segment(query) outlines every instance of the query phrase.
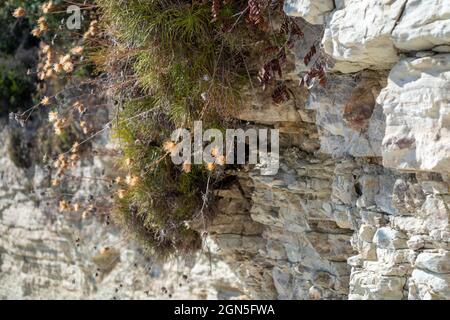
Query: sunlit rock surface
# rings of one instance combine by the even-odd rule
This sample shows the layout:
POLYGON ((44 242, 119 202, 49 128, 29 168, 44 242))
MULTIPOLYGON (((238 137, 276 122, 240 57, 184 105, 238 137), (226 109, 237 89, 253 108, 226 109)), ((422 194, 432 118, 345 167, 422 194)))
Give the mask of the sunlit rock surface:
POLYGON ((419 58, 411 58, 402 60, 392 69, 388 79, 388 83, 378 98, 378 102, 383 108, 386 115, 386 130, 383 145, 383 162, 385 166, 405 170, 430 171, 448 173, 450 168, 450 55, 441 54, 429 57, 419 58))
MULTIPOLYGON (((45 172, 38 168, 25 172, 11 165, 4 150, 0 157, 0 296, 5 298, 66 297, 87 298, 169 298, 349 299, 450 299, 449 282, 450 149, 449 84, 449 2, 444 0, 358 0, 324 1, 289 0, 285 2, 284 10, 296 20, 306 36, 292 47, 284 77, 296 98, 280 105, 273 104, 269 91, 257 96, 248 89, 245 94, 250 102, 234 116, 250 127, 273 127, 280 130, 281 154, 280 170, 276 176, 262 176, 258 168, 246 168, 228 174, 236 176, 237 181, 218 193, 220 210, 209 228, 209 243, 214 253, 211 262, 206 256, 181 268, 174 263, 161 265, 145 260, 131 243, 97 220, 82 221, 57 213, 55 208, 45 208, 46 197, 40 193, 48 183, 45 172), (298 84, 307 68, 302 61, 313 43, 330 60, 327 85, 301 88, 298 84), (104 245, 114 249, 102 258, 99 251, 104 245)), ((104 159, 97 159, 80 170, 85 175, 94 174, 105 167, 104 159)), ((79 186, 80 194, 96 192, 102 186, 86 184, 79 186)))

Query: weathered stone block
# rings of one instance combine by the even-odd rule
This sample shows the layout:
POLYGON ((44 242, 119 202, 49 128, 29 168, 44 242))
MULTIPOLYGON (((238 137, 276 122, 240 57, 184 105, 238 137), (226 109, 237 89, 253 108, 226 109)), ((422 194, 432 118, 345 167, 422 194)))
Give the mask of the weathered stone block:
POLYGON ((448 102, 450 98, 450 55, 441 54, 436 56, 417 59, 404 59, 395 66, 390 73, 387 87, 383 89, 377 101, 383 106, 386 117, 386 132, 383 142, 382 152, 383 156, 383 164, 388 167, 404 170, 428 171, 450 173, 450 108, 448 102))
POLYGON ((334 70, 346 73, 352 73, 366 69, 390 69, 398 60, 398 56, 391 37, 391 33, 395 26, 402 12, 406 0, 395 0, 391 1, 381 0, 347 0, 344 8, 332 12, 330 20, 327 22, 323 41, 323 45, 326 53, 332 56, 337 61, 334 70))
POLYGON ((401 50, 408 51, 429 50, 436 46, 446 45, 450 44, 450 3, 446 0, 408 0, 403 13, 397 25, 392 32, 392 36, 395 46, 401 50))

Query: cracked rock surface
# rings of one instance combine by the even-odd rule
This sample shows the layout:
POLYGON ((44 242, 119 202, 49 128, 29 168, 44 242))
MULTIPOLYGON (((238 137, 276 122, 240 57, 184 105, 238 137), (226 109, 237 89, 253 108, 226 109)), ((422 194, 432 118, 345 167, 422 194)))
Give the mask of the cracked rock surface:
MULTIPOLYGON (((294 45, 289 57, 292 68, 284 73, 290 85, 297 82, 307 68, 303 63, 305 51, 313 43, 322 43, 322 50, 331 60, 326 86, 306 89, 291 85, 297 101, 291 100, 281 105, 273 105, 269 96, 252 97, 246 107, 236 117, 254 127, 273 127, 280 130, 281 152, 280 170, 276 176, 263 176, 257 167, 234 172, 238 182, 219 192, 219 211, 209 230, 209 240, 215 251, 213 275, 209 275, 209 261, 200 260, 195 263, 187 282, 178 287, 184 271, 174 272, 170 264, 154 266, 153 272, 144 268, 146 263, 133 246, 121 240, 117 232, 103 229, 100 222, 92 220, 84 227, 86 246, 76 247, 75 240, 81 230, 80 223, 44 207, 45 198, 38 201, 39 185, 46 181, 39 167, 27 173, 15 168, 3 151, 0 160, 0 298, 66 297, 87 298, 148 298, 168 297, 225 298, 245 297, 264 299, 450 299, 449 217, 450 213, 450 15, 449 0, 341 0, 331 1, 288 0, 283 9, 304 27, 304 42, 294 45), (88 243, 117 244, 112 259, 114 267, 96 278, 96 252, 88 243)), ((81 169, 87 175, 108 166, 98 159, 81 169)), ((80 186, 80 192, 95 192, 95 186, 80 186)))

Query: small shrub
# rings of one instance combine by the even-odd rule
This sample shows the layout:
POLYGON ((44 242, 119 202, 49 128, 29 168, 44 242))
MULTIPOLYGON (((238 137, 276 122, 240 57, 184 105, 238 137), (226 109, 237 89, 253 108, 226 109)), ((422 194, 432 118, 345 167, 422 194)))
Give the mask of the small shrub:
POLYGON ((25 108, 32 103, 32 96, 35 90, 35 85, 33 79, 26 75, 26 68, 22 65, 13 62, 12 59, 8 59, 2 63, 0 59, 0 117, 8 115, 8 113, 17 111, 25 108))
POLYGON ((205 127, 222 128, 232 126, 232 117, 244 103, 239 92, 245 86, 256 85, 261 66, 266 65, 264 76, 264 87, 279 86, 275 78, 282 73, 281 66, 286 43, 291 37, 289 26, 280 31, 280 24, 285 18, 277 1, 262 8, 254 1, 227 1, 221 4, 206 1, 120 0, 96 0, 105 32, 99 42, 108 43, 92 53, 92 59, 96 62, 99 69, 108 74, 112 91, 120 105, 114 124, 115 137, 124 153, 120 164, 126 174, 138 178, 138 183, 131 185, 123 184, 116 198, 115 220, 126 228, 150 253, 164 257, 174 253, 185 254, 199 248, 202 242, 201 235, 188 227, 187 222, 203 218, 205 226, 212 217, 214 202, 214 189, 225 176, 223 168, 208 171, 204 165, 193 165, 187 173, 179 166, 174 166, 163 145, 177 127, 192 128, 194 120, 202 120, 205 127), (278 64, 278 70, 271 68, 278 64))
MULTIPOLYGON (((124 154, 124 158, 121 163, 121 167, 128 177, 136 177, 136 182, 128 186, 124 181, 119 187, 125 192, 116 198, 115 221, 136 238, 147 252, 164 258, 178 250, 186 254, 200 248, 201 242, 198 232, 189 229, 185 222, 192 220, 194 214, 199 212, 203 202, 202 195, 207 189, 208 172, 201 165, 192 167, 191 172, 183 172, 180 167, 173 164, 170 157, 164 149, 163 144, 173 128, 169 115, 163 113, 149 113, 154 110, 156 101, 152 97, 139 101, 130 101, 125 104, 124 109, 121 113, 121 119, 128 119, 137 114, 149 114, 139 121, 125 121, 115 126, 114 135, 119 142, 124 154)), ((206 209, 198 218, 208 219, 210 212, 206 209)))
MULTIPOLYGON (((189 254, 202 246, 202 234, 214 213, 215 188, 227 179, 225 166, 210 164, 177 166, 172 163, 167 143, 173 130, 180 127, 191 129, 195 120, 202 120, 204 127, 223 129, 235 125, 233 117, 245 103, 240 93, 243 87, 259 90, 272 90, 273 102, 280 104, 290 99, 292 92, 282 78, 283 68, 286 63, 286 51, 296 37, 302 37, 302 32, 294 22, 282 13, 280 0, 267 2, 251 0, 226 1, 124 0, 96 0, 91 14, 100 18, 90 22, 89 29, 83 31, 89 64, 79 56, 64 55, 70 46, 64 42, 45 47, 46 57, 38 71, 38 77, 43 80, 56 79, 65 79, 67 75, 83 75, 93 70, 99 76, 97 80, 117 103, 113 123, 114 140, 118 143, 121 155, 117 162, 118 176, 109 188, 115 195, 114 219, 141 243, 148 253, 162 258, 174 254, 189 254), (193 220, 201 220, 202 230, 192 230, 189 226, 193 220)), ((58 107, 59 113, 51 113, 52 122, 58 141, 53 141, 44 131, 41 137, 56 147, 60 155, 51 154, 57 173, 51 184, 59 185, 66 171, 74 167, 79 159, 79 148, 72 145, 80 128, 88 141, 99 132, 88 130, 83 111, 73 118, 77 108, 58 107)), ((61 211, 77 211, 65 200, 60 200, 61 211)), ((92 213, 98 209, 90 203, 85 212, 92 213)), ((50 34, 44 34, 41 38, 48 44, 50 34)), ((47 107, 50 98, 41 104, 47 107)))

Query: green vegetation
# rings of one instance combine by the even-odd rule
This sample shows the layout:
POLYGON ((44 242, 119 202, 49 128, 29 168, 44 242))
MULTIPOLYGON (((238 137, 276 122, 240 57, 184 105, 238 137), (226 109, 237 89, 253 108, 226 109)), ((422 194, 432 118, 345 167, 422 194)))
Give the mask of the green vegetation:
MULTIPOLYGON (((0 117, 7 116, 10 112, 19 115, 21 111, 29 110, 33 105, 37 105, 43 96, 50 96, 56 91, 63 86, 67 79, 56 77, 46 83, 38 82, 37 71, 38 65, 42 65, 42 51, 39 55, 39 46, 41 41, 52 44, 52 49, 56 52, 65 53, 75 46, 79 37, 74 37, 68 29, 59 27, 64 23, 66 3, 62 0, 52 1, 52 8, 50 12, 44 13, 42 5, 50 2, 43 0, 8 0, 0 3, 0 27, 2 31, 0 35, 0 117), (44 16, 49 30, 41 34, 40 38, 33 36, 32 31, 38 24, 38 19, 44 16), (19 18, 12 15, 19 7, 24 9, 25 14, 19 18)), ((41 162, 44 157, 51 158, 70 149, 75 141, 79 140, 82 135, 75 123, 69 123, 62 135, 54 135, 52 126, 44 124, 48 117, 47 113, 50 107, 44 108, 40 107, 39 113, 35 110, 26 113, 20 120, 29 119, 28 126, 35 130, 35 134, 29 134, 26 127, 22 128, 11 126, 11 134, 8 144, 8 151, 13 161, 18 167, 27 168, 36 162, 41 162)), ((78 67, 73 77, 84 78, 89 75, 89 65, 78 67)), ((62 106, 62 101, 54 100, 60 106, 52 106, 55 110, 59 107, 64 107, 67 111, 71 106, 62 106)))
MULTIPOLYGON (((4 116, 11 112, 15 112, 27 109, 38 101, 35 98, 37 78, 35 72, 38 56, 38 50, 40 39, 33 36, 31 32, 36 25, 38 18, 43 15, 41 7, 46 1, 44 0, 8 0, 0 3, 0 28, 2 31, 0 34, 0 116, 4 116), (13 11, 19 7, 23 7, 26 13, 24 17, 19 18, 13 17, 13 11), (29 75, 27 70, 31 70, 29 75)), ((58 36, 54 38, 55 32, 46 33, 41 36, 42 40, 47 43, 54 43, 54 46, 59 48, 64 51, 73 46, 68 40, 73 38, 65 28, 59 28, 62 19, 66 17, 64 12, 50 13, 45 15, 49 29, 53 31, 57 30, 58 36)), ((64 2, 61 0, 57 0, 52 2, 56 8, 64 2)), ((85 68, 81 68, 77 70, 78 74, 86 75, 85 68)))
MULTIPOLYGON (((164 142, 169 135, 172 124, 170 117, 161 112, 144 117, 145 121, 127 121, 115 127, 115 134, 121 143, 125 157, 124 168, 130 177, 138 177, 137 182, 128 188, 125 194, 116 198, 116 211, 115 218, 116 222, 126 228, 140 243, 143 248, 150 254, 157 253, 161 258, 173 253, 177 249, 187 253, 200 247, 201 242, 197 232, 186 227, 185 222, 191 220, 202 205, 201 194, 205 192, 208 176, 208 172, 201 166, 192 166, 192 172, 185 172, 173 164, 163 147, 164 142)), ((139 101, 130 101, 125 104, 124 110, 120 115, 120 119, 124 120, 154 109, 156 101, 150 98, 139 101)))
POLYGON ((222 1, 128 0, 97 0, 103 30, 107 30, 100 41, 106 43, 92 57, 99 69, 107 73, 120 106, 114 125, 115 136, 123 151, 122 167, 138 182, 124 186, 116 200, 115 220, 135 236, 149 253, 165 257, 175 252, 186 254, 201 247, 201 238, 198 232, 189 228, 185 222, 202 219, 206 224, 211 217, 211 208, 214 203, 214 190, 224 177, 224 168, 220 166, 207 170, 204 165, 193 165, 188 169, 173 165, 164 144, 169 138, 172 131, 177 127, 192 128, 194 120, 202 120, 205 127, 225 128, 232 125, 232 115, 237 113, 243 102, 239 94, 243 86, 252 86, 259 73, 261 82, 274 88, 279 84, 269 82, 281 73, 280 60, 285 59, 285 46, 290 32, 278 1, 263 5, 253 1, 222 1), (284 28, 276 30, 271 26, 284 23, 284 28))
MULTIPOLYGON (((135 0, 96 0, 93 7, 90 2, 83 4, 83 14, 92 21, 76 34, 83 35, 83 44, 63 26, 65 4, 61 0, 53 2, 48 10, 41 6, 46 1, 40 0, 26 1, 10 0, 5 3, 6 20, 11 23, 11 14, 16 8, 14 25, 23 24, 25 37, 37 45, 39 40, 29 36, 30 30, 42 40, 39 68, 35 67, 35 60, 30 66, 43 82, 40 99, 46 96, 39 109, 52 111, 52 123, 39 129, 35 138, 44 141, 34 153, 40 157, 46 156, 55 161, 60 177, 69 166, 63 153, 72 152, 72 145, 95 133, 97 123, 85 124, 95 114, 88 109, 87 113, 58 101, 56 91, 63 89, 70 79, 89 76, 93 73, 99 75, 97 86, 106 85, 108 91, 117 102, 117 111, 113 119, 113 134, 120 147, 122 156, 118 164, 127 179, 116 178, 114 219, 140 242, 147 252, 155 256, 164 257, 173 254, 188 254, 200 248, 202 243, 201 233, 212 217, 215 191, 227 176, 223 158, 215 164, 189 165, 175 166, 169 157, 173 145, 168 144, 171 133, 177 128, 192 128, 194 121, 202 119, 204 127, 224 129, 238 123, 233 118, 245 102, 240 95, 242 88, 272 89, 274 102, 280 103, 289 98, 289 92, 282 79, 282 67, 286 60, 286 48, 294 36, 300 34, 290 19, 283 15, 279 1, 263 2, 252 0, 223 1, 135 0), (203 225, 202 231, 191 229, 190 224, 193 220, 196 226, 203 225), (69 54, 76 46, 83 54, 69 54), (57 135, 49 134, 52 129, 57 135)), ((12 67, 0 69, 6 104, 18 107, 27 103, 17 100, 22 94, 30 100, 33 89, 15 74, 25 75, 24 70, 16 71, 12 67)), ((11 145, 27 151, 31 146, 22 142, 32 140, 13 135, 11 145)), ((15 42, 4 41, 4 50, 15 55, 21 47, 15 42)), ((9 150, 18 165, 25 167, 30 166, 17 151, 9 150)), ((77 160, 78 151, 70 156, 77 160)), ((28 115, 35 115, 33 107, 28 115)))
POLYGON ((34 80, 27 75, 26 68, 22 65, 15 63, 10 59, 5 59, 0 64, 0 117, 5 116, 10 112, 14 112, 20 109, 23 109, 30 105, 32 100, 32 95, 35 89, 34 80))
MULTIPOLYGON (((0 4, 0 28, 2 31, 0 34, 0 116, 5 116, 10 112, 14 112, 28 107, 32 102, 32 96, 35 90, 35 77, 27 75, 27 69, 34 67, 37 58, 36 51, 32 49, 37 47, 38 41, 30 33, 31 29, 30 24, 28 19, 17 19, 12 16, 12 13, 19 3, 18 1, 7 1, 0 4)), ((27 8, 31 10, 40 1, 31 1, 27 4, 27 8)))
MULTIPOLYGON (((243 59, 243 47, 237 47, 230 37, 224 37, 220 25, 211 24, 211 7, 209 3, 195 1, 191 4, 173 1, 122 1, 98 0, 106 19, 115 32, 114 35, 122 46, 111 50, 121 50, 118 55, 125 54, 132 62, 132 72, 137 77, 141 90, 155 98, 158 108, 170 106, 168 112, 175 125, 189 125, 189 120, 211 117, 224 116, 239 103, 236 94, 239 83, 246 74, 243 59), (209 93, 206 101, 201 97, 204 92, 209 93), (205 82, 205 76, 212 79, 205 82)), ((230 14, 232 9, 224 10, 230 14)))

